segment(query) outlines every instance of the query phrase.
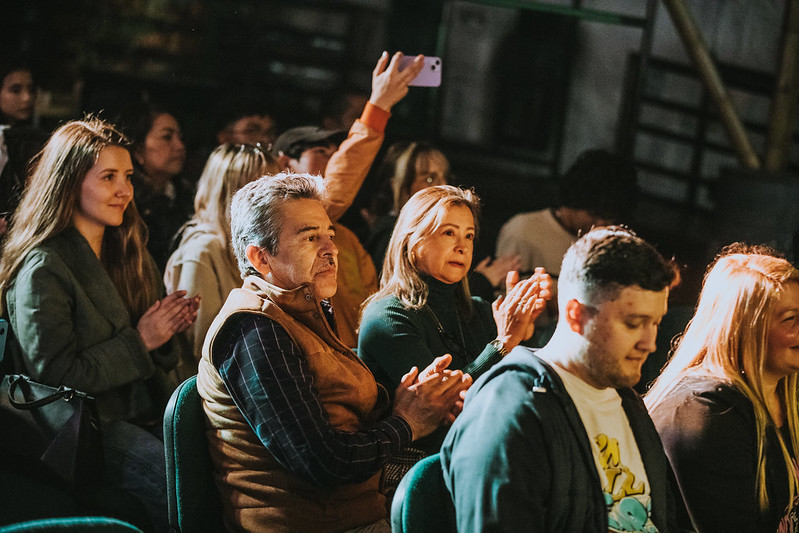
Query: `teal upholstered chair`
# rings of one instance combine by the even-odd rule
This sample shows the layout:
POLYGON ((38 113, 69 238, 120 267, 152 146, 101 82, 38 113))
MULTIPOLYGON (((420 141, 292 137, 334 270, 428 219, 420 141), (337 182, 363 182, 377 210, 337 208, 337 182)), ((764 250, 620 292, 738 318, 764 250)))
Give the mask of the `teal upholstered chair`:
POLYGON ((0 528, 0 533, 38 533, 51 532, 56 533, 61 531, 68 532, 110 533, 142 533, 140 529, 124 521, 105 517, 65 517, 59 518, 38 519, 10 525, 0 528))
POLYGON ((393 498, 391 512, 392 533, 443 533, 456 531, 454 506, 444 482, 439 455, 435 454, 424 459, 415 464, 399 483, 393 498))
POLYGON ((196 384, 196 375, 181 384, 174 392, 167 406, 164 417, 164 436, 167 476, 167 496, 170 527, 173 532, 186 533, 224 531, 222 519, 221 500, 213 478, 213 469, 206 434, 206 419, 196 384))

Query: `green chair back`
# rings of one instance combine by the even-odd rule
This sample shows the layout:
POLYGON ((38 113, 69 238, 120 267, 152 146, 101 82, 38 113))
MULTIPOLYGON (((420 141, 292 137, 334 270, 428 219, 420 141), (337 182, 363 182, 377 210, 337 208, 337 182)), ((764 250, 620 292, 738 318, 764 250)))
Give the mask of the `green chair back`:
POLYGON ((392 533, 439 533, 456 532, 455 513, 452 501, 444 482, 439 454, 434 454, 416 463, 400 482, 397 488, 392 502, 391 515, 392 533))
POLYGON ((56 518, 38 519, 10 525, 0 528, 0 533, 31 533, 58 532, 63 531, 99 533, 143 533, 140 529, 124 521, 106 517, 66 517, 62 518, 56 518))
POLYGON ((192 376, 180 385, 174 392, 167 406, 164 417, 164 436, 167 476, 167 497, 170 527, 173 532, 186 533, 224 531, 221 500, 213 478, 213 470, 206 433, 207 429, 206 418, 196 384, 196 376, 192 376))

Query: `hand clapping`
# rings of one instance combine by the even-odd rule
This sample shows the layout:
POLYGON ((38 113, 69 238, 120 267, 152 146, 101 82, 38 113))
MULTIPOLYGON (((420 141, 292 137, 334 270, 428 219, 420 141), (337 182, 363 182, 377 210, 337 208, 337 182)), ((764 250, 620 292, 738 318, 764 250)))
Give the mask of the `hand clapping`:
POLYGON ((493 314, 497 326, 498 338, 509 352, 522 341, 530 338, 534 332, 534 322, 546 307, 546 301, 552 298, 552 278, 540 267, 535 269, 533 277, 519 282, 518 272, 509 272, 506 280, 507 292, 505 296, 500 296, 492 305, 493 314))
POLYGON ((451 356, 447 354, 436 359, 420 373, 415 366, 404 376, 395 393, 394 413, 404 418, 411 427, 414 440, 429 434, 442 424, 453 422, 463 406, 463 393, 472 383, 471 377, 459 370, 452 371, 445 368, 451 363, 451 356))
POLYGON ((168 342, 175 334, 184 331, 195 321, 200 301, 199 295, 189 298, 185 297, 187 291, 179 290, 156 302, 141 317, 136 327, 148 351, 154 350, 168 342))

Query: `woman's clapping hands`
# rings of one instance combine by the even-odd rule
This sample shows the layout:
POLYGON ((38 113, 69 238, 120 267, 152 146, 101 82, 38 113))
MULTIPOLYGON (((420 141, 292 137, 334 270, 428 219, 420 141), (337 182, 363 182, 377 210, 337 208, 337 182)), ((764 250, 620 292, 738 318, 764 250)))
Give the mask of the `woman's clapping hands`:
POLYGON ((181 290, 173 293, 158 301, 149 308, 140 319, 136 327, 148 351, 154 350, 168 342, 174 335, 187 329, 196 319, 200 301, 200 295, 186 298, 186 291, 181 290))
POLYGON ((553 297, 553 281, 543 268, 536 268, 533 277, 520 281, 518 272, 513 271, 508 273, 506 280, 507 291, 505 296, 500 296, 492 305, 493 315, 497 326, 498 338, 509 352, 522 341, 530 338, 534 332, 534 323, 546 307, 546 302, 553 297))

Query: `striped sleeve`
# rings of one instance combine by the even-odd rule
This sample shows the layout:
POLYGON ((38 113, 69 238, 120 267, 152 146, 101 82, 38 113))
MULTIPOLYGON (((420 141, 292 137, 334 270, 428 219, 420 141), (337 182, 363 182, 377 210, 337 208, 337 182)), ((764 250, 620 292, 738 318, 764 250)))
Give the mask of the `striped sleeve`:
POLYGON ((222 338, 218 340, 214 362, 235 403, 263 444, 284 468, 321 486, 326 486, 366 480, 380 470, 388 459, 411 441, 411 429, 402 418, 392 415, 360 432, 339 431, 333 428, 321 402, 306 360, 299 348, 280 325, 263 315, 240 314, 230 318, 222 338))

